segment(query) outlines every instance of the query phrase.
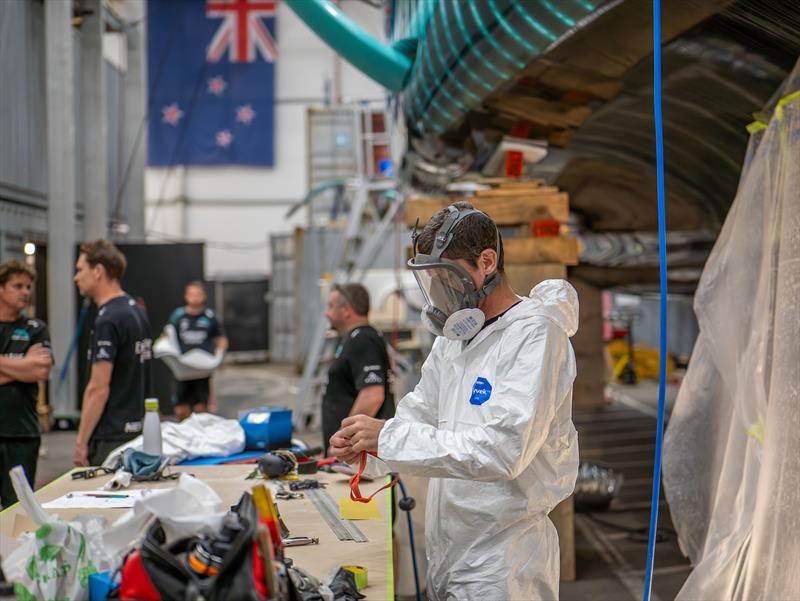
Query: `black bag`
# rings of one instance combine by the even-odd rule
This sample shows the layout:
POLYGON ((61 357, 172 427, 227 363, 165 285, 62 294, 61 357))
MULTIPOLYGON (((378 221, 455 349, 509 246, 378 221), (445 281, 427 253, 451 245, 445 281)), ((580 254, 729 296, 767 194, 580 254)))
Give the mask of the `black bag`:
POLYGON ((232 511, 238 518, 238 530, 226 548, 226 552, 214 575, 202 576, 187 565, 187 554, 208 540, 201 537, 185 537, 165 546, 165 534, 158 519, 149 529, 142 544, 141 559, 146 572, 163 601, 185 601, 202 599, 206 601, 265 601, 254 586, 253 565, 254 543, 258 521, 258 512, 249 493, 245 493, 232 511))

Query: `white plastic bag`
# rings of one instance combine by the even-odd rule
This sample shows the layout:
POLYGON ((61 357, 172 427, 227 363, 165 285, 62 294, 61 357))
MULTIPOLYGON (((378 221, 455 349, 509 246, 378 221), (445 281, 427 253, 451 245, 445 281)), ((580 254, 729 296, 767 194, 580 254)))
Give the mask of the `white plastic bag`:
POLYGON ((57 516, 48 515, 34 498, 21 467, 17 466, 11 470, 12 483, 29 518, 39 525, 35 533, 25 535, 21 545, 4 560, 2 566, 7 578, 14 583, 14 591, 17 598, 23 601, 61 599, 78 600, 88 599, 88 579, 91 574, 107 569, 111 566, 101 539, 107 521, 97 516, 84 516, 70 522, 65 522, 57 516))
POLYGON ((159 518, 168 541, 195 534, 214 533, 219 531, 225 511, 220 498, 211 487, 188 474, 181 474, 176 487, 171 489, 155 490, 135 503, 134 507, 119 518, 103 535, 103 543, 108 553, 118 560, 143 537, 146 530, 155 518, 159 518))

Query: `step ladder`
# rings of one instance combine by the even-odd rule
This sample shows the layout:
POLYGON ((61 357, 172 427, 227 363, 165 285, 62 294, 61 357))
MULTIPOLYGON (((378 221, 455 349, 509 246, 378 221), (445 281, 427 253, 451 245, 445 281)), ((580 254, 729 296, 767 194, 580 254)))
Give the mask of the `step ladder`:
MULTIPOLYGON (((334 254, 338 259, 333 278, 333 283, 360 283, 373 264, 392 227, 394 220, 403 204, 403 197, 396 193, 382 217, 370 203, 373 193, 394 191, 394 183, 390 181, 376 182, 357 180, 348 183, 347 188, 352 200, 347 222, 334 254)), ((330 327, 323 310, 317 317, 312 327, 310 341, 293 410, 296 425, 310 425, 318 413, 319 388, 326 378, 324 357, 326 346, 326 333, 330 327)))

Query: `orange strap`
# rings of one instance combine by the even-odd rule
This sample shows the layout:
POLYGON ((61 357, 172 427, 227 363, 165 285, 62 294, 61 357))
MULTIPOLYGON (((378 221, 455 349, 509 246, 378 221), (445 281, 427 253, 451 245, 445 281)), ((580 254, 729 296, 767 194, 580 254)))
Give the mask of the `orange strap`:
MULTIPOLYGON (((359 483, 362 475, 365 470, 367 462, 367 453, 362 451, 358 470, 350 479, 350 499, 355 502, 368 503, 380 492, 393 486, 397 483, 397 478, 395 478, 389 483, 383 486, 374 492, 368 497, 362 497, 359 487, 359 483)), ((370 453, 376 457, 378 456, 373 453, 370 453)))

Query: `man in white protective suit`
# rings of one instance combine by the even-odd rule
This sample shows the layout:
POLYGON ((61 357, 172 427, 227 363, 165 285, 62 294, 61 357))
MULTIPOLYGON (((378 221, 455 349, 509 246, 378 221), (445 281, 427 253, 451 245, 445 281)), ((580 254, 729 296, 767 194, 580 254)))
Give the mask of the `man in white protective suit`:
MULTIPOLYGON (((516 296, 503 277, 503 245, 492 219, 467 203, 457 203, 436 214, 419 235, 414 234, 414 256, 409 263, 426 300, 421 319, 437 336, 417 387, 400 401, 394 418, 385 421, 361 415, 347 417, 331 440, 332 451, 340 459, 354 464, 364 452, 377 454, 394 472, 430 478, 426 509, 427 595, 433 600, 557 600, 559 587, 559 549, 557 533, 547 514, 573 491, 578 469, 577 435, 571 419, 572 385, 577 371, 570 338, 578 328, 577 292, 564 280, 546 280, 535 287, 527 298, 516 296)), ((380 464, 370 460, 371 471, 380 464)))

